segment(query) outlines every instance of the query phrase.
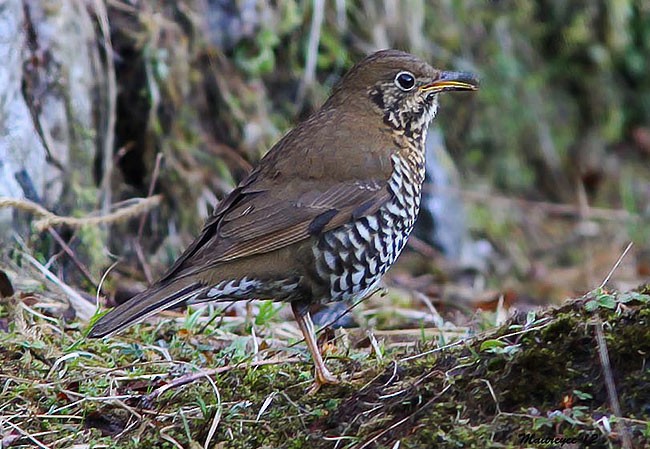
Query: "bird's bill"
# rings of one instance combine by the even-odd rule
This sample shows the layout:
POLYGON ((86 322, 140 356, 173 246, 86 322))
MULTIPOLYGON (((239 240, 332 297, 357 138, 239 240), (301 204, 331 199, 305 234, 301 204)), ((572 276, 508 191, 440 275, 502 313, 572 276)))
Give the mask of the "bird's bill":
POLYGON ((457 91, 468 90, 473 91, 478 90, 479 84, 478 78, 473 74, 466 72, 456 72, 442 71, 438 79, 430 83, 420 87, 420 91, 437 93, 447 91, 457 91))

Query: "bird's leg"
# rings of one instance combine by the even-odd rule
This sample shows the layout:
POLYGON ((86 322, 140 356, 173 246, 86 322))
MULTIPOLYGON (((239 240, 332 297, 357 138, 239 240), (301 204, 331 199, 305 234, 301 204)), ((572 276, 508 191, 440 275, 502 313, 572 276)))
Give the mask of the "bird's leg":
POLYGON ((308 308, 298 302, 291 302, 292 308, 294 316, 303 335, 313 359, 315 367, 315 383, 311 391, 315 393, 322 385, 329 384, 337 384, 339 381, 327 368, 323 360, 317 344, 314 330, 314 326, 308 308))

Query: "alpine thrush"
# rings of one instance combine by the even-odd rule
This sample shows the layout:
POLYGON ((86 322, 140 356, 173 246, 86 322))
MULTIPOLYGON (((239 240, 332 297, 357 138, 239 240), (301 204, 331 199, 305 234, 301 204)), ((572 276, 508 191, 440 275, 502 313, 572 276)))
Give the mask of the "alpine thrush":
POLYGON ((321 108, 283 137, 228 197, 221 201, 197 238, 164 276, 148 289, 101 317, 90 332, 91 337, 107 336, 160 311, 186 303, 267 298, 289 302, 315 363, 316 385, 338 382, 325 365, 318 349, 309 310, 311 304, 354 299, 372 291, 403 249, 417 217, 424 174, 424 145, 428 126, 437 112, 438 92, 457 90, 477 90, 479 81, 471 74, 436 70, 415 56, 397 50, 383 50, 366 57, 347 73, 321 108))

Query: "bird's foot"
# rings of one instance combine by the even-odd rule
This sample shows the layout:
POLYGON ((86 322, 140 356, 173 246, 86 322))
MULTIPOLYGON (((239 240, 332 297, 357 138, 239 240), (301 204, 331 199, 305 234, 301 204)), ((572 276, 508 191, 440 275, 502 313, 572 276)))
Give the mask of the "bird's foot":
POLYGON ((318 369, 318 366, 316 369, 314 382, 307 392, 308 395, 314 394, 319 391, 322 386, 327 385, 332 385, 339 384, 340 380, 328 370, 323 365, 323 369, 318 369))

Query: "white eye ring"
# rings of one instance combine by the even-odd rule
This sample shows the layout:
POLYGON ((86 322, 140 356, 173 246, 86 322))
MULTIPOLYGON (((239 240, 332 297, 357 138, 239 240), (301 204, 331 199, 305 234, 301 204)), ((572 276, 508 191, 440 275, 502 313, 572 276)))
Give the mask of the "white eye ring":
POLYGON ((415 76, 411 72, 405 71, 400 71, 395 77, 395 85, 399 88, 404 91, 408 91, 412 90, 415 86, 416 82, 415 81, 415 76))

